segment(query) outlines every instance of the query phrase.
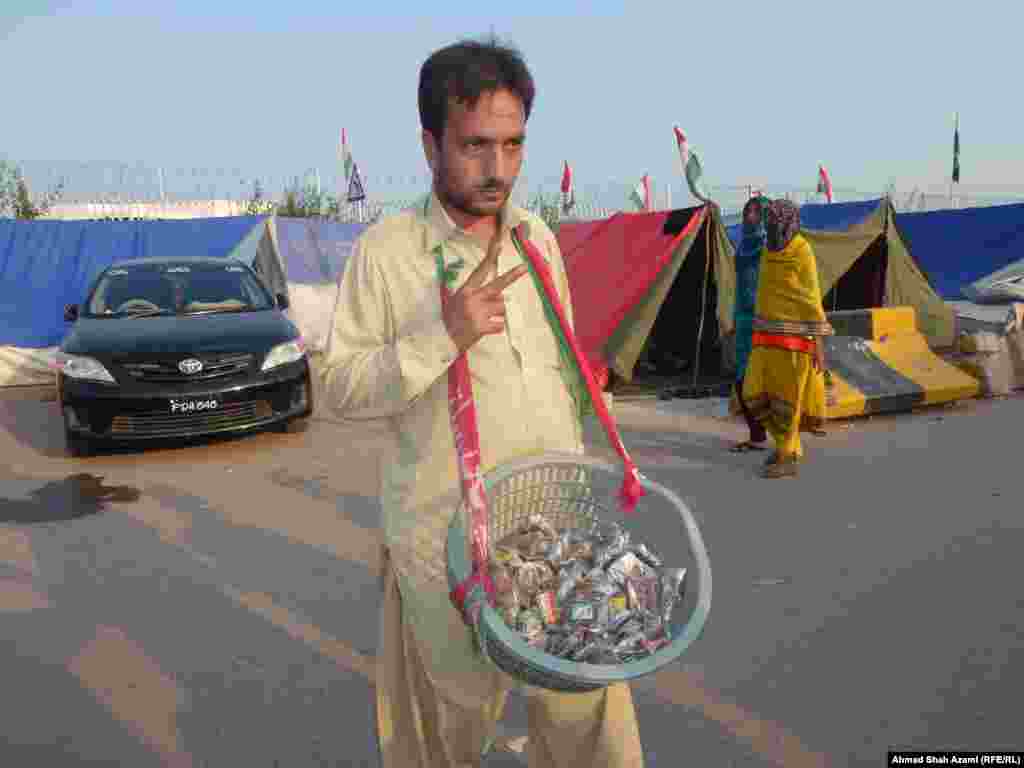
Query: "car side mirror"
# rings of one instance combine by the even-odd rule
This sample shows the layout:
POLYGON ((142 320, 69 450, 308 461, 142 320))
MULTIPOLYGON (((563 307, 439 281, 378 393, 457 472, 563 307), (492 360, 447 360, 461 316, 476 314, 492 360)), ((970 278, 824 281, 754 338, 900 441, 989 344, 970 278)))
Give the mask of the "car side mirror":
POLYGON ((282 310, 288 309, 290 303, 288 298, 286 294, 282 293, 278 293, 276 297, 278 307, 282 310))
POLYGON ((66 322, 76 322, 79 317, 79 307, 75 304, 69 304, 64 307, 64 311, 63 315, 66 322))

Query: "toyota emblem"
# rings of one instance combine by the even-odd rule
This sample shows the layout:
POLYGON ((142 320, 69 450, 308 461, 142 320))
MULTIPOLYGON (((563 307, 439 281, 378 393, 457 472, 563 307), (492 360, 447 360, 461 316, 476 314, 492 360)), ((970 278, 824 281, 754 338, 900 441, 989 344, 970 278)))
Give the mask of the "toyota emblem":
POLYGON ((178 366, 180 371, 184 374, 189 375, 197 374, 203 370, 203 364, 199 359, 189 358, 181 361, 178 366))

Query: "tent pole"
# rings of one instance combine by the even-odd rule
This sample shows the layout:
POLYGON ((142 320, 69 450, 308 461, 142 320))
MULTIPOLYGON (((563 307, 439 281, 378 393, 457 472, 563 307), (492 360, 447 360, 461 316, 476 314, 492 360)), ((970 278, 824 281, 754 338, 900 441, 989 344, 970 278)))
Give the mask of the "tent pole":
MULTIPOLYGON (((693 383, 692 390, 694 398, 696 395, 696 391, 699 374, 700 362, 700 349, 706 311, 706 298, 708 278, 710 269, 710 236, 707 225, 707 219, 705 218, 704 226, 705 230, 706 260, 702 291, 701 312, 696 342, 693 383)), ((705 208, 706 213, 710 213, 710 205, 706 203, 705 208)))

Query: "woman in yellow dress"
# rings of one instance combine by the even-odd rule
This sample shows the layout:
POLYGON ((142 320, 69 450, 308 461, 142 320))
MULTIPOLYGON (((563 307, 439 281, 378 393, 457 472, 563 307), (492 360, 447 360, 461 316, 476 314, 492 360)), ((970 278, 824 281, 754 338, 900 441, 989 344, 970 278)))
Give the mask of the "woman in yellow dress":
POLYGON ((797 464, 804 458, 799 431, 821 429, 825 412, 824 359, 821 337, 834 333, 824 311, 816 262, 810 243, 800 233, 799 207, 785 199, 770 202, 765 215, 766 243, 761 256, 751 352, 744 381, 744 398, 753 417, 762 423, 775 442, 776 451, 765 463, 763 477, 775 478, 797 475, 797 464))

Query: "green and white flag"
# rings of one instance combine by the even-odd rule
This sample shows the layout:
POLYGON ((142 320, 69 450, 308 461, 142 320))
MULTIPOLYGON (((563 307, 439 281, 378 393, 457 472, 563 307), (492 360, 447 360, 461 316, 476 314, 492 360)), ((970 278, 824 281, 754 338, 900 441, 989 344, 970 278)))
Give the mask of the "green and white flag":
POLYGON ((651 208, 650 182, 649 177, 646 173, 631 192, 630 199, 637 207, 640 211, 649 212, 651 208))
POLYGON ((689 146, 687 138, 681 129, 677 125, 674 129, 682 169, 692 196, 704 203, 712 202, 704 187, 702 165, 696 152, 689 146))

